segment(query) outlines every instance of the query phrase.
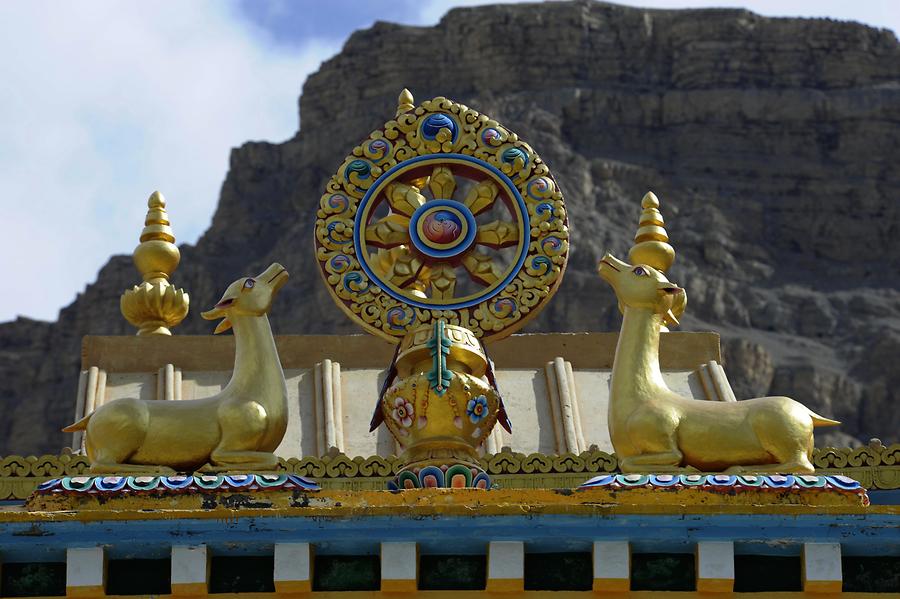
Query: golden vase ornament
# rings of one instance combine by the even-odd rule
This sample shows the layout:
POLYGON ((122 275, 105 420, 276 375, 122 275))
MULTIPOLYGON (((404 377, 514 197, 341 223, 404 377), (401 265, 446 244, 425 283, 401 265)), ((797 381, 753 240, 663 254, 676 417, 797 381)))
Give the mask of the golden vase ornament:
POLYGON ((466 487, 489 488, 490 480, 478 462, 479 451, 501 414, 502 405, 498 391, 485 380, 489 367, 489 362, 477 337, 469 329, 439 321, 412 329, 401 342, 394 363, 397 379, 384 393, 380 403, 381 415, 389 430, 403 449, 404 467, 394 484, 399 488, 436 487, 466 487))

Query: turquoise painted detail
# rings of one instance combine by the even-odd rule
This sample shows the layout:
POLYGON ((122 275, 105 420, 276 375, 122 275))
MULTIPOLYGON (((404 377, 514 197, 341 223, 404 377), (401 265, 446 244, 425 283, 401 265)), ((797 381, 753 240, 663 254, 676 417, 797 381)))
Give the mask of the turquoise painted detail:
POLYGON ((452 345, 452 342, 445 332, 445 322, 442 320, 437 320, 434 324, 434 335, 427 345, 431 350, 431 354, 433 362, 432 369, 427 375, 431 387, 439 396, 443 396, 449 387, 453 374, 447 367, 446 362, 446 358, 452 345))

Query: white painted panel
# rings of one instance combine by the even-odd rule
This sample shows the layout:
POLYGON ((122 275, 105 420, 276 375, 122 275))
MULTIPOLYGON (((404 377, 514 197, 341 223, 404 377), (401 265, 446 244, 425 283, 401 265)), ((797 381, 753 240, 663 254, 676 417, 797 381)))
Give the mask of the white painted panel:
POLYGON ((124 398, 156 399, 157 373, 111 373, 107 373, 105 397, 101 403, 107 403, 115 399, 124 398))
POLYGON ((547 396, 547 385, 543 365, 539 368, 533 369, 501 370, 496 372, 497 383, 508 415, 512 423, 513 435, 504 434, 504 443, 515 451, 525 453, 541 452, 551 454, 555 453, 555 441, 551 408, 547 396))

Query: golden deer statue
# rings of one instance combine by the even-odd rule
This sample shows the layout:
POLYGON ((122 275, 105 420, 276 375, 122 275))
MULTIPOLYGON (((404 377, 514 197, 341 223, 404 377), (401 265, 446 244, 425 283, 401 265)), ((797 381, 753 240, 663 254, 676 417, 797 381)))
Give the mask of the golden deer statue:
POLYGON ((684 397, 669 389, 661 374, 658 357, 660 332, 665 325, 676 325, 686 305, 686 292, 669 281, 661 271, 672 263, 674 252, 668 244, 655 196, 648 194, 644 199, 644 216, 631 256, 637 255, 656 263, 655 267, 645 263, 632 265, 606 254, 599 264, 599 273, 613 288, 624 314, 613 365, 608 418, 610 437, 623 472, 667 472, 687 467, 707 472, 812 473, 813 428, 840 424, 816 414, 797 401, 783 396, 757 398, 734 402, 707 401, 684 397))
POLYGON ((273 470, 278 463, 274 451, 283 439, 287 425, 287 392, 281 365, 267 316, 274 297, 288 279, 288 273, 280 264, 274 263, 256 277, 245 277, 231 283, 216 306, 201 315, 208 320, 223 319, 214 331, 219 333, 233 327, 235 338, 235 364, 231 380, 219 394, 203 399, 183 401, 160 401, 123 398, 109 403, 62 430, 66 432, 86 430, 85 445, 93 473, 132 473, 164 471, 189 472, 202 467, 218 470, 240 469, 246 471, 273 470))

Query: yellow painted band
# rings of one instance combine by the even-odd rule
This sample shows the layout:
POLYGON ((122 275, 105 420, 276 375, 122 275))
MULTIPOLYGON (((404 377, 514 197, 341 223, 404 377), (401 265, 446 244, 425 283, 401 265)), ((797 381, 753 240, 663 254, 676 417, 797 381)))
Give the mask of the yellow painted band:
POLYGON ((486 589, 489 592, 515 592, 520 593, 524 591, 524 579, 503 579, 495 578, 493 579, 488 579, 486 589))
POLYGON ((308 593, 312 591, 311 580, 305 580, 287 581, 281 580, 283 581, 275 581, 274 586, 277 594, 285 594, 308 593))
POLYGON ((593 582, 593 590, 596 592, 619 593, 628 592, 630 589, 630 579, 624 578, 595 578, 593 582))
POLYGON ((208 587, 207 583, 173 583, 171 586, 172 595, 208 595, 208 587))
POLYGON ((381 591, 386 592, 400 592, 405 593, 417 591, 417 581, 410 579, 381 579, 381 591))
POLYGON ((715 592, 713 593, 725 592, 729 593, 733 592, 734 582, 733 578, 726 579, 714 578, 704 578, 702 579, 697 579, 696 587, 698 592, 715 592))
POLYGON ((584 491, 541 489, 506 489, 489 491, 473 489, 420 489, 408 492, 331 490, 305 493, 299 505, 291 490, 254 493, 272 504, 270 508, 247 507, 203 509, 204 496, 196 494, 167 497, 115 496, 98 498, 92 495, 45 495, 32 497, 23 508, 0 511, 0 522, 140 520, 203 518, 225 519, 243 517, 282 516, 330 517, 419 516, 470 516, 475 510, 481 516, 536 514, 572 515, 659 514, 669 515, 692 514, 782 514, 793 515, 816 514, 900 514, 900 506, 862 506, 855 495, 824 492, 796 493, 796 499, 807 503, 784 504, 781 494, 750 490, 734 495, 688 489, 673 492, 639 488, 622 491, 599 489, 584 491))
POLYGON ((66 597, 100 597, 105 595, 105 590, 103 585, 86 585, 82 586, 66 586, 66 597))
POLYGON ((805 580, 803 587, 805 592, 812 593, 841 593, 842 589, 842 581, 838 580, 836 581, 817 581, 805 580))

